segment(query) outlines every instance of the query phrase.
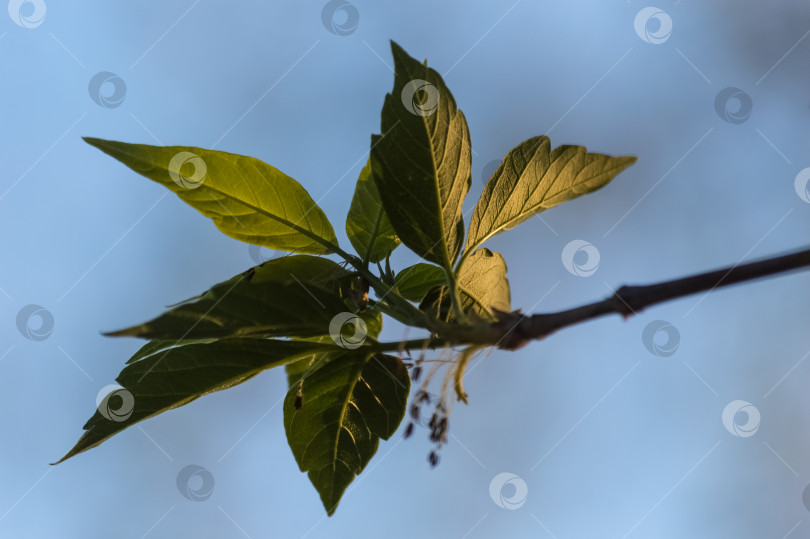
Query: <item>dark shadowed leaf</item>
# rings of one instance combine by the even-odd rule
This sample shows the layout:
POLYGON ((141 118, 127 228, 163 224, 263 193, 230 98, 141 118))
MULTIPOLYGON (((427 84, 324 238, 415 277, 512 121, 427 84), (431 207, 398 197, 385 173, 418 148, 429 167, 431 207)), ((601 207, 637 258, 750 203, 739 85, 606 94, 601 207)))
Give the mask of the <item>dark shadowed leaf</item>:
POLYGON ((395 70, 394 88, 386 97, 382 110, 381 135, 372 136, 371 158, 373 173, 385 210, 398 236, 405 245, 427 260, 450 269, 462 246, 464 231, 462 216, 462 204, 470 185, 471 155, 469 131, 463 113, 458 109, 451 93, 437 72, 412 58, 399 46, 392 42, 395 70))
POLYGON ((368 162, 363 168, 357 181, 356 187, 346 221, 346 233, 359 256, 365 261, 376 263, 386 258, 398 246, 400 242, 382 206, 378 190, 376 185, 371 177, 371 167, 368 162))
POLYGON ((112 336, 140 337, 166 341, 184 341, 232 337, 303 336, 321 335, 327 333, 331 319, 337 314, 348 310, 340 294, 349 272, 330 260, 308 255, 296 255, 268 261, 213 287, 195 299, 185 301, 149 322, 106 334, 112 336))
POLYGON ((120 161, 135 171, 175 192, 182 200, 213 220, 218 229, 232 238, 273 249, 316 254, 332 252, 337 242, 334 231, 326 216, 300 184, 277 169, 255 158, 192 147, 170 146, 164 147, 125 143, 85 137, 85 141, 120 161))
POLYGON ((191 341, 163 340, 151 340, 140 348, 126 363, 129 364, 155 355, 175 347, 199 343, 212 342, 212 339, 203 339, 205 340, 191 341))
POLYGON ((324 346, 312 343, 255 339, 228 339, 206 344, 192 344, 172 349, 144 358, 125 367, 116 380, 126 391, 118 390, 120 394, 104 400, 84 427, 85 431, 77 443, 59 462, 100 444, 111 436, 140 421, 188 403, 206 394, 229 388, 247 380, 262 371, 312 353, 313 348, 324 346))
POLYGON ((358 349, 336 357, 305 374, 301 386, 291 388, 284 403, 284 423, 289 443, 300 469, 306 472, 319 494, 328 514, 333 514, 345 490, 356 475, 360 474, 377 450, 380 438, 387 439, 393 435, 404 416, 410 381, 407 371, 399 358, 379 354, 370 356, 368 351, 358 349))
POLYGON ((268 281, 289 283, 302 282, 311 283, 322 288, 337 292, 351 273, 342 266, 327 258, 307 255, 291 255, 269 260, 246 271, 243 275, 248 276, 252 282, 257 283, 268 281))
POLYGON ((628 156, 613 157, 601 154, 588 153, 584 147, 565 145, 551 150, 549 137, 539 136, 525 141, 510 151, 486 185, 472 216, 465 252, 471 252, 489 238, 523 222, 531 216, 564 202, 599 189, 608 183, 618 174, 636 161, 636 157, 628 156))
MULTIPOLYGON (((311 368, 318 368, 322 362, 326 361, 336 353, 334 351, 323 353, 319 352, 284 365, 288 380, 288 388, 292 388, 295 385, 299 385, 302 380, 303 374, 311 368)), ((368 309, 359 313, 358 317, 362 318, 366 325, 366 332, 367 338, 376 340, 381 332, 383 323, 382 314, 378 311, 368 309)), ((332 344, 337 344, 330 335, 321 335, 321 336, 305 338, 296 338, 296 340, 305 340, 309 342, 332 344)), ((353 322, 349 321, 342 328, 344 332, 350 334, 354 332, 353 322)), ((337 349, 342 352, 343 348, 337 349)))

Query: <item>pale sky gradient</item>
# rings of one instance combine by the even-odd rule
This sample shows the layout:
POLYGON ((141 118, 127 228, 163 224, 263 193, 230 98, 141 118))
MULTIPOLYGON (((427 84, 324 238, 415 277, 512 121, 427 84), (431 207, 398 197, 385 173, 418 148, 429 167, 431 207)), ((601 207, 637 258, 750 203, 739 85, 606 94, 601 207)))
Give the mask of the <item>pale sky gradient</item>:
MULTIPOLYGON (((81 135, 143 143, 193 145, 259 157, 300 181, 329 216, 345 248, 345 213, 386 93, 392 86, 390 38, 441 72, 469 122, 473 146, 473 183, 465 208, 472 208, 483 187, 482 170, 526 138, 547 133, 554 144, 582 144, 596 152, 637 155, 640 161, 603 190, 537 217, 489 243, 508 260, 513 306, 534 312, 555 310, 602 298, 620 285, 652 282, 805 247, 809 243, 810 205, 795 188, 797 173, 809 166, 810 7, 803 1, 662 1, 638 34, 634 20, 646 4, 628 1, 390 2, 352 0, 360 19, 344 36, 332 34, 321 21, 324 2, 217 2, 210 0, 119 2, 48 0, 44 18, 33 3, 21 5, 23 19, 0 15, 0 149, 0 246, 0 404, 0 537, 133 538, 535 537, 558 538, 808 537, 810 516, 801 496, 810 479, 809 273, 797 274, 671 302, 626 321, 611 317, 572 328, 513 353, 496 351, 471 367, 465 384, 471 403, 455 406, 440 466, 429 468, 427 431, 383 443, 365 473, 350 488, 334 517, 326 518, 316 492, 294 462, 281 425, 285 375, 278 370, 133 427, 92 451, 50 468, 76 441, 102 387, 111 383, 140 342, 99 335, 156 316, 164 306, 196 294, 252 265, 247 246, 220 234, 210 222, 165 190, 82 142, 81 135), (176 474, 189 463, 206 467, 216 480, 212 496, 204 502, 189 501, 177 492, 176 474), (562 249, 572 240, 585 240, 599 251, 599 266, 590 277, 575 276, 562 265, 562 249), (737 399, 751 404, 762 418, 752 436, 735 436, 723 426, 723 410, 737 399), (95 74, 114 73, 127 86, 123 101, 112 109, 97 105, 87 90, 95 74), (43 340, 27 339, 18 329, 18 312, 34 303, 53 315, 53 332, 43 340), (675 327, 680 341, 670 356, 655 356, 643 343, 644 328, 659 319, 675 327), (724 121, 716 110, 715 97, 728 86, 740 89, 753 104, 740 123, 724 121), (523 482, 527 490, 512 510, 499 507, 490 495, 491 481, 504 472, 518 477, 499 492, 511 500, 523 482)), ((417 258, 400 247, 391 261, 397 270, 417 258)), ((403 330, 390 323, 383 336, 398 340, 403 330)), ((737 100, 724 110, 737 115, 737 100)))

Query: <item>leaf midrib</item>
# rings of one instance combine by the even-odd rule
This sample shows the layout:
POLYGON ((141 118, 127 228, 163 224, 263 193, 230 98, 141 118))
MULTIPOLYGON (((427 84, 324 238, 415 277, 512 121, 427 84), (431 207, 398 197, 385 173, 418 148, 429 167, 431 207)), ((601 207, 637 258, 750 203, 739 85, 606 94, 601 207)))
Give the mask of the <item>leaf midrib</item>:
MULTIPOLYGON (((448 248, 445 226, 445 217, 442 204, 441 195, 441 186, 439 182, 439 177, 437 165, 433 149, 434 145, 427 120, 433 115, 424 116, 419 115, 421 124, 428 142, 427 146, 430 156, 432 168, 432 177, 434 185, 435 195, 435 202, 437 207, 438 222, 440 229, 441 254, 445 267, 452 272, 452 262, 448 248)), ((453 119, 452 113, 448 119, 447 128, 447 139, 450 133, 450 125, 453 119)), ((429 73, 427 65, 419 64, 424 68, 425 72, 423 76, 426 80, 429 73)), ((439 104, 437 109, 433 114, 440 114, 439 108, 443 105, 439 104)), ((445 142, 445 152, 447 148, 447 144, 445 142)), ((418 77, 418 73, 413 75, 418 77)), ((448 202, 449 198, 450 193, 448 193, 448 202)))
MULTIPOLYGON (((271 213, 263 209, 248 202, 240 200, 234 196, 213 187, 205 186, 204 187, 229 199, 252 209, 260 214, 271 218, 308 237, 326 247, 332 252, 337 252, 341 249, 338 245, 331 242, 314 233, 303 228, 292 222, 277 215, 271 213)), ((313 206, 306 211, 304 218, 312 210, 313 206)))
POLYGON ((379 228, 384 212, 380 204, 380 208, 377 214, 377 217, 374 224, 366 254, 363 259, 363 264, 367 266, 370 260, 374 245, 377 239, 379 228))
POLYGON ((331 468, 333 475, 336 471, 336 467, 339 441, 341 432, 344 428, 345 415, 355 387, 362 375, 362 371, 368 359, 367 357, 365 361, 359 362, 355 373, 350 381, 346 386, 349 390, 346 392, 346 396, 341 405, 341 411, 338 420, 338 427, 332 449, 331 468))

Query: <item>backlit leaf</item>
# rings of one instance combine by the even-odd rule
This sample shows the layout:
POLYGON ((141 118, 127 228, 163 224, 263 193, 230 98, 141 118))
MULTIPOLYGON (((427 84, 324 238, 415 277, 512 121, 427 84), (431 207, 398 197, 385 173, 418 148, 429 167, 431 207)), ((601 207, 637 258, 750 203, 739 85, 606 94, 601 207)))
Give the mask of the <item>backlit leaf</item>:
POLYGON ((337 244, 334 231, 326 216, 300 184, 277 169, 255 158, 192 147, 170 146, 164 147, 125 143, 85 137, 85 141, 120 161, 136 172, 170 189, 184 201, 211 219, 222 232, 235 239, 273 249, 315 254, 330 253, 337 244))
POLYGON ((608 183, 618 174, 636 161, 636 157, 628 156, 611 157, 607 155, 588 153, 584 147, 565 145, 551 150, 549 137, 539 136, 525 141, 509 152, 486 185, 473 213, 465 251, 471 252, 490 237, 520 224, 531 216, 564 202, 599 189, 608 183))
MULTIPOLYGON (((462 267, 457 280, 461 293, 461 303, 465 312, 470 312, 484 319, 494 319, 493 309, 505 312, 510 312, 510 292, 509 283, 506 277, 507 268, 503 257, 498 253, 482 247, 472 255, 462 267)), ((454 319, 446 286, 432 289, 422 301, 420 308, 429 309, 438 317, 447 320, 454 319)))
POLYGON ((372 136, 371 158, 373 173, 384 208, 398 236, 405 245, 427 260, 446 268, 451 268, 462 246, 464 232, 462 204, 470 186, 471 156, 470 136, 463 113, 458 109, 451 93, 437 72, 412 58, 399 46, 392 42, 395 70, 394 88, 386 97, 382 111, 381 134, 372 136))

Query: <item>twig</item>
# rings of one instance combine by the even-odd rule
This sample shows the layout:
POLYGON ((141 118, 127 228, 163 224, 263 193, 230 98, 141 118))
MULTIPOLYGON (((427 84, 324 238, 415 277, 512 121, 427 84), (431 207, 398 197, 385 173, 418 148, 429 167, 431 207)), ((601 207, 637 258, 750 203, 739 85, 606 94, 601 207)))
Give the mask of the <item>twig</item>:
POLYGON ((511 349, 520 348, 530 341, 544 338, 558 329, 606 315, 616 313, 626 318, 641 311, 650 306, 674 299, 738 283, 804 268, 810 267, 810 248, 799 252, 734 266, 718 270, 654 284, 639 286, 622 286, 611 296, 601 301, 554 313, 525 316, 518 312, 503 313, 496 326, 505 330, 498 348, 511 349))
POLYGON ((533 340, 543 339, 559 329, 610 314, 619 314, 626 318, 656 304, 682 297, 738 283, 810 267, 810 248, 799 252, 770 258, 660 283, 638 286, 622 286, 611 296, 603 300, 564 311, 527 315, 523 315, 519 310, 509 313, 497 311, 498 320, 494 323, 481 322, 470 325, 449 324, 436 322, 436 334, 430 338, 399 343, 380 343, 376 345, 381 350, 420 348, 427 347, 432 348, 473 344, 491 346, 511 350, 520 348, 533 340))

